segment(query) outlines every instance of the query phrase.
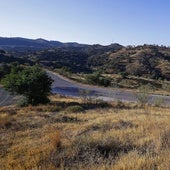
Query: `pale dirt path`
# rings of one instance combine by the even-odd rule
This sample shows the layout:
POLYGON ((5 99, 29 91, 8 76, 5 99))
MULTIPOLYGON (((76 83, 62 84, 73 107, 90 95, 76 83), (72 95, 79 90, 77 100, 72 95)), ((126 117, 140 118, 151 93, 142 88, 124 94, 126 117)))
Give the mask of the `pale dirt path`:
MULTIPOLYGON (((64 77, 56 73, 50 72, 52 71, 47 71, 47 73, 51 76, 54 81, 52 85, 52 91, 53 93, 57 93, 63 95, 77 97, 81 97, 80 91, 88 91, 90 94, 90 96, 95 97, 102 99, 106 101, 110 101, 119 100, 129 102, 136 102, 137 100, 136 95, 137 97, 136 92, 128 90, 117 89, 101 87, 95 86, 85 85, 81 83, 78 83, 74 81, 64 77)), ((153 104, 156 100, 161 98, 165 105, 170 106, 170 96, 166 96, 160 95, 149 94, 149 102, 153 104)))
MULTIPOLYGON (((74 81, 64 77, 58 74, 48 71, 47 70, 48 75, 50 75, 54 81, 52 85, 52 93, 56 94, 55 93, 67 96, 78 97, 82 97, 80 93, 80 91, 88 91, 89 95, 96 98, 102 99, 105 101, 112 101, 117 100, 129 102, 135 102, 137 101, 136 94, 135 92, 128 90, 117 89, 100 87, 96 86, 85 85, 74 81)), ((0 86, 0 106, 7 106, 13 104, 15 104, 18 99, 16 96, 13 96, 11 95, 0 86)), ((167 106, 170 106, 170 96, 154 95, 150 94, 149 96, 150 100, 150 103, 154 103, 154 101, 160 98, 165 102, 163 103, 167 106)))

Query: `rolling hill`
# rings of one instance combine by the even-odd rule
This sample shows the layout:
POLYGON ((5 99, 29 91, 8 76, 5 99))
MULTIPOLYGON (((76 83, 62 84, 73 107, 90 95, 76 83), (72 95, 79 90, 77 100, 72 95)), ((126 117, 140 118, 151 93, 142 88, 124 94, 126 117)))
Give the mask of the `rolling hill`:
POLYGON ((115 74, 121 73, 125 75, 130 75, 141 76, 156 79, 160 79, 158 78, 170 80, 170 48, 151 45, 143 45, 145 46, 129 47, 125 47, 115 52, 104 53, 100 55, 94 55, 88 58, 88 62, 91 68, 98 70, 102 70, 102 72, 111 74, 115 74))
POLYGON ((7 50, 9 54, 12 54, 12 56, 8 55, 4 56, 5 54, 1 52, 0 55, 0 62, 8 62, 18 60, 22 63, 21 60, 25 62, 39 63, 41 65, 49 67, 53 69, 59 69, 65 67, 68 71, 76 73, 80 72, 85 73, 100 71, 101 73, 110 74, 135 75, 134 76, 144 77, 154 79, 170 80, 170 47, 151 45, 129 46, 125 47, 119 44, 113 44, 105 46, 97 44, 93 45, 88 45, 71 42, 69 43, 64 43, 57 41, 48 41, 43 39, 39 39, 33 40, 34 39, 16 38, 4 38, 0 37, 0 49, 7 50))

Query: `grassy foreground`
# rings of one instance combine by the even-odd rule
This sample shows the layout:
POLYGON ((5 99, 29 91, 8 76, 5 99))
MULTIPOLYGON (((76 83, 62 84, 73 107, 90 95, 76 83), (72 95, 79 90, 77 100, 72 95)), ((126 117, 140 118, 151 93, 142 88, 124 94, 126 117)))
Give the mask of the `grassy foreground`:
POLYGON ((101 101, 86 101, 79 99, 75 99, 53 96, 51 96, 52 103, 46 106, 42 106, 19 108, 15 107, 7 108, 0 107, 0 169, 4 170, 41 169, 55 170, 56 169, 99 169, 103 170, 107 169, 120 170, 153 170, 169 170, 170 166, 170 128, 169 124, 170 118, 170 108, 161 108, 148 106, 144 108, 140 107, 136 104, 124 104, 119 102, 108 104, 101 101))

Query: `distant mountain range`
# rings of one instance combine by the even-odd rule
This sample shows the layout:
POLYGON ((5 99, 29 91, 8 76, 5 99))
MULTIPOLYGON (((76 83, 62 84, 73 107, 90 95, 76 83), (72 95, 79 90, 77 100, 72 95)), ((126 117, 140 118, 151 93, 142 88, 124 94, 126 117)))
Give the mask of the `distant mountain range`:
POLYGON ((24 50, 24 49, 31 50, 39 50, 52 48, 61 47, 83 47, 88 45, 80 44, 73 42, 64 43, 57 41, 49 41, 44 39, 38 38, 40 39, 30 39, 18 37, 9 38, 5 37, 0 37, 0 48, 2 49, 9 50, 13 49, 24 50))
POLYGON ((86 47, 91 45, 84 44, 80 44, 75 42, 71 42, 63 43, 59 41, 49 41, 41 38, 37 39, 30 39, 18 37, 9 38, 7 37, 0 37, 0 48, 3 49, 7 50, 14 49, 28 49, 33 50, 54 48, 59 47, 86 47))

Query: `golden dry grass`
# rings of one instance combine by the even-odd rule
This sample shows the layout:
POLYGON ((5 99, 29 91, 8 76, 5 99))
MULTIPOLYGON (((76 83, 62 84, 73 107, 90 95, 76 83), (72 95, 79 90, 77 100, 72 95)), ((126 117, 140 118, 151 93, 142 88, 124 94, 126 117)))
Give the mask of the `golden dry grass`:
POLYGON ((83 104, 79 99, 63 98, 52 96, 52 104, 46 106, 42 106, 19 108, 0 108, 0 169, 8 170, 37 169, 47 169, 51 170, 56 169, 94 169, 133 170, 150 170, 154 169, 163 170, 169 170, 170 166, 170 127, 169 123, 170 119, 170 108, 161 108, 148 106, 149 112, 145 113, 143 109, 134 104, 126 104, 114 103, 111 105, 104 105, 100 103, 83 104), (73 107, 74 105, 83 107, 84 111, 74 113, 68 112, 70 106, 73 107), (16 114, 10 114, 10 110, 15 110, 16 114))

